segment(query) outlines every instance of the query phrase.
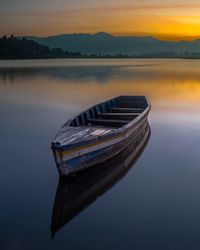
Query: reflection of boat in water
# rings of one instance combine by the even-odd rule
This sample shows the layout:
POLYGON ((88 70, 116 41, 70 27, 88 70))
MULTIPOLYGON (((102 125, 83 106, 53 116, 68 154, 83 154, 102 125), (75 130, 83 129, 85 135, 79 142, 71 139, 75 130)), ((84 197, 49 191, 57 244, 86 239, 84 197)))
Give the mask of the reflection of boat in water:
POLYGON ((119 179, 121 179, 132 166, 141 154, 146 146, 150 136, 150 128, 148 122, 135 140, 125 149, 119 154, 109 160, 103 164, 99 164, 94 167, 96 168, 90 168, 84 171, 78 173, 74 176, 64 177, 66 178, 60 178, 58 186, 54 203, 52 218, 51 228, 52 236, 63 226, 91 203, 97 199, 101 195, 114 185, 119 179))
POLYGON ((66 123, 59 131, 52 143, 52 147, 57 167, 61 177, 75 173, 106 161, 120 152, 128 146, 138 135, 145 126, 147 122, 147 118, 151 107, 145 96, 119 96, 107 101, 100 103, 77 115, 66 123))

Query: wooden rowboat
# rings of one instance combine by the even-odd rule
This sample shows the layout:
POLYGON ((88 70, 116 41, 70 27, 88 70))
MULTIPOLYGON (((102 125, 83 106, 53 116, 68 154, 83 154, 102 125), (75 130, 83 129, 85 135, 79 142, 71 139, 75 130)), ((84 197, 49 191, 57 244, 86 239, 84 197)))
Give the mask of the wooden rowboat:
POLYGON ((103 163, 95 165, 93 168, 89 168, 85 171, 81 171, 74 176, 70 176, 66 178, 60 178, 59 181, 55 198, 52 212, 51 231, 53 237, 58 230, 65 225, 86 208, 94 202, 97 198, 101 196, 105 193, 116 184, 119 180, 123 178, 126 174, 134 165, 143 152, 148 143, 150 136, 150 128, 148 124, 140 131, 139 134, 130 145, 119 153, 110 159, 103 163))
POLYGON ((137 137, 140 132, 147 124, 147 119, 151 106, 145 96, 119 96, 96 105, 75 116, 64 124, 56 136, 52 143, 52 148, 57 167, 60 174, 62 176, 70 175, 105 161, 117 154, 129 145, 137 137))

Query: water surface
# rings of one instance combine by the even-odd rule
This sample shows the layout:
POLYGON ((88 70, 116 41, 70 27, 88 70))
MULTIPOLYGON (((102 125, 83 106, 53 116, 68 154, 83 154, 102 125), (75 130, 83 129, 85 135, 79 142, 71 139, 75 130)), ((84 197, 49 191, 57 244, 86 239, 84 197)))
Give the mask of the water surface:
POLYGON ((199 236, 200 232, 200 165, 200 61, 196 60, 102 60, 98 60, 46 60, 0 61, 0 134, 1 140, 0 149, 1 161, 0 190, 1 203, 0 224, 0 249, 7 249, 138 249, 163 249, 183 249, 198 250, 200 246, 199 236), (50 147, 50 142, 61 125, 74 114, 93 104, 121 94, 142 94, 148 97, 152 105, 149 121, 151 129, 151 138, 143 153, 128 173, 110 189, 58 231, 52 240, 50 229, 53 204, 59 179, 50 147))

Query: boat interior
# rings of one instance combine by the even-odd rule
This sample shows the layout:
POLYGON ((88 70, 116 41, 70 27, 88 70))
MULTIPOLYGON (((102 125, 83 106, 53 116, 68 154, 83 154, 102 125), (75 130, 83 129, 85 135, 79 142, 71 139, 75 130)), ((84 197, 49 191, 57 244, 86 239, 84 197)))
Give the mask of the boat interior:
POLYGON ((71 121, 70 126, 78 127, 82 126, 97 127, 111 127, 116 128, 121 127, 128 123, 137 117, 147 108, 148 104, 146 98, 143 96, 120 96, 115 98, 114 98, 105 102, 98 104, 92 107, 86 111, 80 114, 71 121))

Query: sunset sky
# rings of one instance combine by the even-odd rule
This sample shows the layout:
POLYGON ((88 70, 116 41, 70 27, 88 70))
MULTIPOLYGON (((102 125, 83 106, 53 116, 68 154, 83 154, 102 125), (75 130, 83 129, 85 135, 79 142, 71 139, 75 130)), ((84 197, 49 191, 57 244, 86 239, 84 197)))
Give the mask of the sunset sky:
POLYGON ((172 40, 177 40, 184 39, 191 40, 200 37, 200 0, 194 0, 187 1, 181 0, 93 0, 0 0, 0 34, 29 35, 47 36, 52 35, 68 33, 95 33, 101 31, 109 32, 115 35, 139 35, 144 36, 149 35, 163 39, 172 40))

